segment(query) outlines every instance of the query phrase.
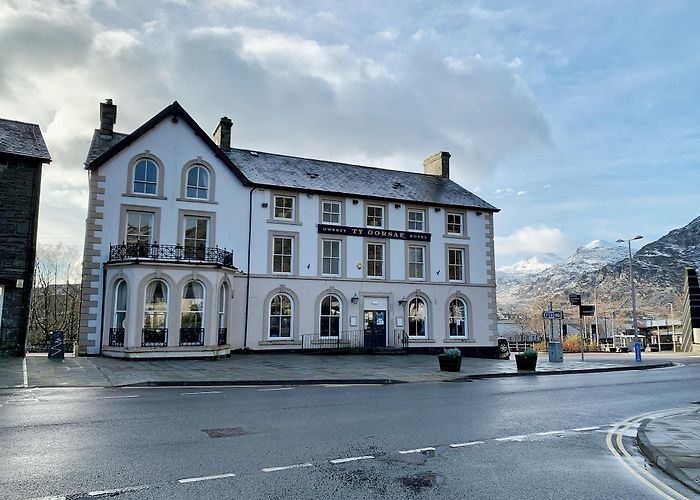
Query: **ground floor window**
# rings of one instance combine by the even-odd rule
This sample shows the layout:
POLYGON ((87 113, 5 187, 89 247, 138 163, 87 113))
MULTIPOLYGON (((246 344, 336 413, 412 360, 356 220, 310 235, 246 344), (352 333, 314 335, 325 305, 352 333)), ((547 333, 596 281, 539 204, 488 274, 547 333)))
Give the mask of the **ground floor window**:
POLYGON ((467 304, 461 299, 457 298, 450 301, 448 309, 449 313, 449 337, 468 337, 467 317, 468 311, 467 304))
POLYGON ((409 302, 408 320, 409 336, 414 337, 427 337, 427 306, 424 300, 419 297, 414 297, 409 302))
POLYGON ((144 329, 158 329, 165 328, 167 324, 168 292, 167 284, 161 280, 154 280, 147 285, 145 297, 144 324, 144 329))
POLYGON ((320 337, 335 337, 339 336, 341 325, 341 301, 337 296, 332 294, 323 298, 321 302, 320 319, 320 337))
POLYGON ((270 300, 269 315, 269 331, 268 333, 270 338, 283 338, 292 339, 293 315, 293 302, 290 296, 286 294, 277 294, 270 300))

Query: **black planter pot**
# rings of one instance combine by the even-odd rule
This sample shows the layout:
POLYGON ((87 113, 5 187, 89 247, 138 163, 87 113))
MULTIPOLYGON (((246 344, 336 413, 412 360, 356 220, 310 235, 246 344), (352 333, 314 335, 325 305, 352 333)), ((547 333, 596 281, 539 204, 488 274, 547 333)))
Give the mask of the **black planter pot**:
POLYGON ((461 369, 461 365, 462 357, 450 357, 440 354, 438 357, 440 368, 441 371, 454 372, 459 372, 461 369))
POLYGON ((519 370, 536 371, 537 358, 536 356, 532 357, 526 357, 521 354, 516 354, 515 357, 517 369, 519 370))

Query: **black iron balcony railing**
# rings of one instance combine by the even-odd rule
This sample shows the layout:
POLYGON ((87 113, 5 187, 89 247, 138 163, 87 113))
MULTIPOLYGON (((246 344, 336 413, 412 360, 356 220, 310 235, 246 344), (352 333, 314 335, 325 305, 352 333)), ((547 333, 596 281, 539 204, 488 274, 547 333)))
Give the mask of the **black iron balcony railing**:
POLYGON ((204 346, 204 328, 180 328, 180 335, 179 346, 204 346))
POLYGON ((227 328, 219 328, 218 331, 218 344, 219 346, 228 344, 227 343, 227 328))
POLYGON ((110 328, 109 333, 109 346, 116 347, 123 347, 125 338, 125 328, 110 328))
POLYGON ((144 328, 142 331, 142 347, 160 347, 167 346, 168 329, 164 328, 154 329, 144 328))
POLYGON ((157 261, 167 261, 196 263, 215 264, 220 266, 233 268, 233 252, 217 247, 186 247, 182 245, 162 245, 157 243, 135 243, 110 245, 109 262, 117 262, 143 259, 157 261))

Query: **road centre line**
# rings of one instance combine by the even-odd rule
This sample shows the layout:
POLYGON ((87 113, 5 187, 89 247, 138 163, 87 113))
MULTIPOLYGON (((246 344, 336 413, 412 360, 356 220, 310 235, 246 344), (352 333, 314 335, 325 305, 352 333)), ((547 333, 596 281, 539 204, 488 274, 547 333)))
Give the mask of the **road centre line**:
POLYGON ((531 436, 532 435, 517 435, 513 436, 509 436, 500 438, 495 438, 494 440, 499 442, 506 441, 521 441, 531 436))
POLYGON ((27 357, 23 358, 22 366, 23 376, 23 388, 28 388, 28 374, 27 367, 26 358, 27 357))
POLYGON ((288 390, 292 390, 295 388, 293 387, 280 387, 278 388, 271 388, 257 389, 258 392, 279 391, 288 390))
POLYGON ((572 431, 579 432, 596 430, 600 429, 600 426, 592 426, 588 427, 581 427, 572 429, 572 431))
POLYGON ((214 480, 226 478, 235 477, 235 473, 227 473, 223 474, 205 476, 180 479, 176 482, 183 484, 186 483, 197 482, 201 481, 214 480))
POLYGON ((288 470, 298 468, 313 467, 313 463, 303 463, 301 464, 297 464, 286 466, 265 468, 261 469, 261 472, 274 472, 288 470))
POLYGON ((376 457, 372 456, 367 455, 369 456, 362 456, 345 458, 330 460, 330 463, 335 464, 339 464, 357 461, 374 459, 376 457))
POLYGON ((435 447, 426 447, 422 448, 418 448, 416 449, 404 450, 398 451, 399 454, 421 453, 425 451, 435 451, 435 447))
POLYGON ((102 399, 114 399, 133 398, 138 398, 141 396, 139 395, 124 395, 120 396, 107 396, 102 399))
POLYGON ((145 490, 151 487, 148 485, 142 485, 140 486, 126 487, 114 489, 93 491, 86 494, 91 497, 106 496, 111 496, 118 495, 123 493, 139 491, 145 490))
POLYGON ((452 448, 458 448, 476 445, 481 444, 485 444, 485 441, 473 441, 469 442, 461 443, 450 444, 449 447, 452 448))
POLYGON ((561 434, 564 434, 568 431, 563 430, 559 430, 557 431, 552 431, 540 432, 534 433, 534 435, 541 436, 545 436, 561 434))
POLYGON ((223 392, 221 391, 199 391, 197 392, 188 392, 180 394, 182 395, 192 395, 211 394, 220 394, 223 392))

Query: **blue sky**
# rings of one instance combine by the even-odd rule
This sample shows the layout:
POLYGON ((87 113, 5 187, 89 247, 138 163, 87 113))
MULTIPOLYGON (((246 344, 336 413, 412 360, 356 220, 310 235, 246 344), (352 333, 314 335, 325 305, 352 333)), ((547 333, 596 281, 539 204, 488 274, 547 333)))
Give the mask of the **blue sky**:
POLYGON ((238 0, 104 1, 64 1, 9 0, 0 4, 0 116, 40 123, 55 162, 45 170, 39 233, 40 242, 81 244, 88 185, 82 165, 92 131, 98 124, 98 101, 110 97, 119 105, 116 130, 128 132, 177 98, 206 130, 212 130, 223 114, 234 119, 233 145, 282 153, 420 171, 424 158, 439 150, 451 151, 453 178, 503 210, 496 218, 497 262, 501 266, 532 254, 551 251, 565 256, 590 240, 644 235, 647 243, 697 217, 700 110, 696 96, 700 83, 700 3, 691 0, 485 2, 358 1, 350 2, 238 0))

